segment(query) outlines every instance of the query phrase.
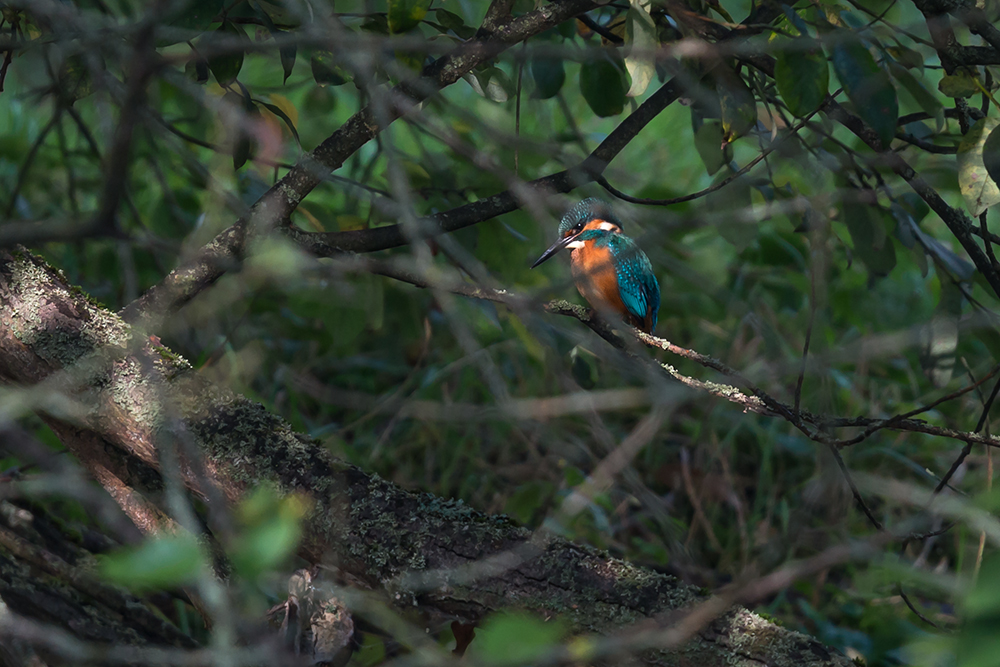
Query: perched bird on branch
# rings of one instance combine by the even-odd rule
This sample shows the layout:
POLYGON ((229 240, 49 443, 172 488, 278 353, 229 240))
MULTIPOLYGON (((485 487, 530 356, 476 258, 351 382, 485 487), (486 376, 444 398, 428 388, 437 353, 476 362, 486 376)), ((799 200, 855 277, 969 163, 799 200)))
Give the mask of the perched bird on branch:
POLYGON ((587 198, 566 212, 559 226, 559 239, 536 260, 531 268, 537 267, 564 248, 571 248, 571 270, 579 293, 600 313, 610 311, 621 316, 624 321, 647 333, 651 333, 656 324, 660 300, 660 289, 649 259, 633 240, 623 234, 621 221, 615 217, 608 204, 596 198, 587 198))

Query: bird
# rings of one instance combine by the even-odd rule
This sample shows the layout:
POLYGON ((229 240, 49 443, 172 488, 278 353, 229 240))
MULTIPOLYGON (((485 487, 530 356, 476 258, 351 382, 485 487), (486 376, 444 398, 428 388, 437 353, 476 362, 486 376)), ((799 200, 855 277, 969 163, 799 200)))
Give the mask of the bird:
POLYGON ((571 270, 577 290, 597 312, 613 312, 621 316, 624 321, 650 335, 656 325, 660 301, 660 288, 649 259, 633 240, 622 233, 622 222, 614 214, 609 204, 597 198, 588 198, 573 206, 562 218, 558 230, 559 238, 530 267, 535 268, 565 248, 571 248, 571 270))

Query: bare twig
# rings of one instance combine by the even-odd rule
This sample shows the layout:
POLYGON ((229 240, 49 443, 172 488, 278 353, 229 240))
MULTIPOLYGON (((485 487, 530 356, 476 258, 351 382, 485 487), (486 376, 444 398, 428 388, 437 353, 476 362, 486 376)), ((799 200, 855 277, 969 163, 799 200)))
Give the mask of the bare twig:
POLYGON ((876 530, 882 531, 883 527, 880 521, 878 521, 864 500, 847 467, 838 449, 834 446, 830 446, 829 450, 833 456, 846 480, 857 503, 876 530))

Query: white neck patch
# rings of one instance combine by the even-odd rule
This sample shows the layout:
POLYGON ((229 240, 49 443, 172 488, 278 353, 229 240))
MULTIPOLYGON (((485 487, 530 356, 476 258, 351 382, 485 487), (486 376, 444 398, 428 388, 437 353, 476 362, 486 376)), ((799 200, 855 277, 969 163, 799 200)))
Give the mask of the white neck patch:
POLYGON ((610 231, 615 229, 619 226, 611 222, 603 221, 599 226, 599 230, 610 231))

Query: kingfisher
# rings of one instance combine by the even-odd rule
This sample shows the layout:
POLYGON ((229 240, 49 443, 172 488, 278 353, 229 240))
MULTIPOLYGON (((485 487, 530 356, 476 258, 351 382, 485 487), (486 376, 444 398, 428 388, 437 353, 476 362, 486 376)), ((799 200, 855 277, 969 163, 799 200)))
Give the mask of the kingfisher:
POLYGON ((597 198, 587 198, 571 208, 561 220, 558 231, 560 238, 536 260, 531 268, 535 268, 565 248, 571 248, 571 270, 578 292, 599 312, 611 311, 619 314, 625 322, 647 333, 651 333, 656 324, 660 300, 660 289, 649 259, 632 239, 622 234, 622 223, 613 213, 609 204, 597 198))

